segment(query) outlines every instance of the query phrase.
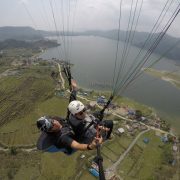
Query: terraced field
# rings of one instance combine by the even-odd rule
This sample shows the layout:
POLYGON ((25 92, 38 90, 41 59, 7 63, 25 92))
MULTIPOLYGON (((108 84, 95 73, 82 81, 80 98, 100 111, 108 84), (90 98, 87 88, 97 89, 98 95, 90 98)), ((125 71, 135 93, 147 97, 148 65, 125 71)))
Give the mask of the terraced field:
POLYGON ((8 145, 19 144, 26 144, 24 143, 30 144, 33 142, 34 136, 35 129, 34 128, 34 120, 38 117, 37 112, 37 108, 40 104, 48 99, 52 98, 54 94, 54 87, 53 82, 49 76, 50 70, 44 74, 45 68, 44 70, 36 68, 29 68, 26 70, 24 69, 20 70, 20 75, 14 76, 13 77, 9 76, 1 78, 0 81, 1 90, 0 97, 0 127, 1 131, 0 138, 1 141, 8 145), (30 133, 32 135, 27 138, 25 136, 30 133))
POLYGON ((122 162, 118 168, 118 174, 123 178, 128 179, 126 180, 137 179, 148 179, 153 177, 153 179, 171 179, 177 171, 178 165, 177 163, 174 167, 170 165, 164 156, 164 153, 167 149, 169 155, 166 155, 166 157, 171 156, 170 153, 171 152, 170 148, 170 144, 164 144, 160 139, 160 137, 156 136, 153 131, 149 131, 149 132, 144 134, 137 142, 136 144, 125 159, 122 162), (146 138, 144 137, 149 138, 150 142, 147 144, 143 143, 143 139, 146 138))

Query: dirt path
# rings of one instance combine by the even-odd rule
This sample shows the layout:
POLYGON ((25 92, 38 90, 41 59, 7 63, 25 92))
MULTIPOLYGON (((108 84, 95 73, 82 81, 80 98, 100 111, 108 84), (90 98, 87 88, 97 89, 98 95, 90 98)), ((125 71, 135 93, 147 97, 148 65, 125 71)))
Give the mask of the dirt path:
POLYGON ((148 130, 143 131, 136 136, 136 137, 132 142, 127 149, 119 158, 114 164, 106 169, 106 172, 110 172, 113 173, 111 172, 115 173, 118 165, 119 165, 129 152, 135 144, 137 141, 141 136, 142 135, 150 130, 151 129, 146 129, 148 130))
POLYGON ((57 63, 59 69, 59 73, 62 85, 62 89, 65 89, 65 81, 63 77, 61 71, 62 73, 61 68, 61 67, 59 63, 57 63))
MULTIPOLYGON (((28 149, 24 148, 18 148, 16 149, 20 150, 24 152, 28 152, 37 151, 37 150, 36 146, 35 148, 26 148, 28 149)), ((11 148, 6 148, 0 147, 0 151, 1 151, 5 152, 10 151, 11 148)))

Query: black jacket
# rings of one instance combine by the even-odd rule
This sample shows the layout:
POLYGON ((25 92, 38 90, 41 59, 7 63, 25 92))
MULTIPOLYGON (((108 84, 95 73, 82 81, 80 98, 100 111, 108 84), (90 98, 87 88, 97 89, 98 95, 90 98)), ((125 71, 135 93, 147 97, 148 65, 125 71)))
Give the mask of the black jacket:
POLYGON ((67 153, 71 153, 73 149, 71 147, 72 142, 74 139, 74 134, 71 127, 61 118, 59 117, 49 117, 56 120, 60 122, 63 127, 57 132, 42 132, 41 135, 38 140, 37 144, 37 148, 40 150, 44 150, 44 151, 48 150, 48 148, 54 145, 55 146, 59 149, 63 148, 66 150, 63 152, 67 153))

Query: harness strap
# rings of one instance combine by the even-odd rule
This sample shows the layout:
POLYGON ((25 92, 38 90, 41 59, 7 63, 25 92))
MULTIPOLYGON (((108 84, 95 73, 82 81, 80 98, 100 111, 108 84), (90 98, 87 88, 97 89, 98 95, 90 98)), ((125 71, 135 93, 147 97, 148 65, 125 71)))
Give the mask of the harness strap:
POLYGON ((83 134, 94 124, 93 120, 90 124, 89 122, 89 125, 83 130, 83 134))

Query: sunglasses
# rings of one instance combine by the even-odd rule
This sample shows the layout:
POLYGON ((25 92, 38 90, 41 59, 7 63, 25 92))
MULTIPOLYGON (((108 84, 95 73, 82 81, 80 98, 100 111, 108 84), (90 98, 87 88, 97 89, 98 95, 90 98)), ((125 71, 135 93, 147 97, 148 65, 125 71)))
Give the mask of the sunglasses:
POLYGON ((76 114, 79 115, 84 115, 82 114, 86 111, 85 107, 83 110, 76 114))
POLYGON ((45 119, 45 122, 40 129, 42 131, 48 131, 52 129, 54 125, 53 122, 53 120, 49 120, 45 119))

